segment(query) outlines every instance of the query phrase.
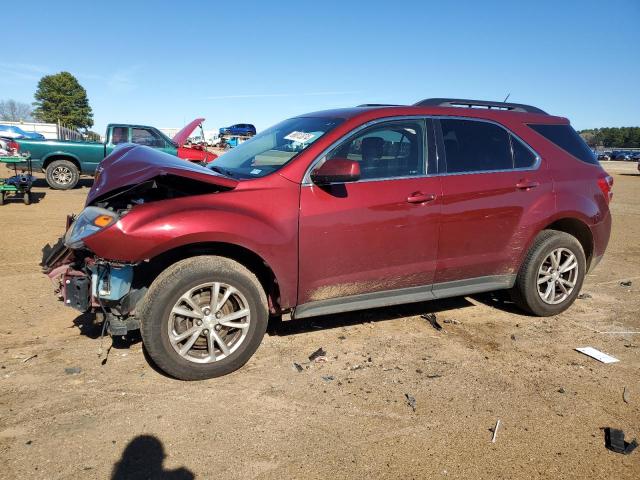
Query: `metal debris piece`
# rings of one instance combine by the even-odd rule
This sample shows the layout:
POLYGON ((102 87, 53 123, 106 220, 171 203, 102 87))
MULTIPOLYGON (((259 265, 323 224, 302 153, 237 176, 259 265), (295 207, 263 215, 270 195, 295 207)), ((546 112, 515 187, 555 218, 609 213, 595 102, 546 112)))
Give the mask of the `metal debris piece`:
POLYGON ((77 374, 81 373, 81 367, 68 367, 64 369, 65 373, 69 375, 77 374))
POLYGON ((327 352, 321 347, 315 351, 308 357, 310 361, 321 362, 326 362, 327 360, 326 356, 327 352))
POLYGON ((491 442, 494 443, 496 442, 497 433, 501 422, 500 419, 498 419, 494 428, 493 429, 493 434, 491 442))
POLYGON ((638 445, 636 438, 631 442, 625 442, 624 438, 625 436, 623 430, 621 430, 608 427, 604 429, 605 439, 605 444, 606 448, 616 453, 620 453, 626 455, 630 454, 638 445))
POLYGON ((577 297, 577 298, 582 300, 587 299, 591 299, 592 297, 592 295, 588 293, 584 292, 585 293, 580 293, 577 297))
POLYGON ((442 326, 438 323, 436 316, 434 313, 429 313, 421 315, 421 319, 422 318, 430 322, 431 325, 438 331, 442 330, 442 326))
POLYGON ((304 370, 302 366, 298 363, 294 362, 293 365, 294 369, 298 372, 302 372, 304 370))
POLYGON ((35 354, 33 355, 32 355, 22 360, 22 363, 24 363, 32 359, 37 357, 39 355, 35 354))
POLYGON ((631 287, 633 283, 631 280, 625 280, 627 281, 622 281, 620 282, 620 286, 625 287, 631 287))
POLYGON ((407 404, 412 408, 413 412, 417 411, 416 410, 416 400, 413 396, 408 393, 405 393, 405 396, 407 404))
POLYGON ((443 323, 448 324, 458 325, 463 323, 455 319, 445 319, 444 318, 443 323))
POLYGON ((622 395, 624 403, 630 403, 629 392, 628 388, 625 386, 623 389, 623 395, 622 395))
POLYGON ((329 382, 335 380, 335 377, 332 375, 326 375, 321 377, 324 381, 329 382))

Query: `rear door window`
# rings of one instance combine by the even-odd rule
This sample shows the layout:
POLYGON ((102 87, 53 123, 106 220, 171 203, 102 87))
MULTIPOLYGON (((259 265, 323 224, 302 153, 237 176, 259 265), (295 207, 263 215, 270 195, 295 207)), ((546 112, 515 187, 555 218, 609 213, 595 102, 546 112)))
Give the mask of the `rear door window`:
POLYGON ((513 154, 514 168, 528 168, 532 167, 535 163, 537 158, 535 154, 526 146, 518 139, 512 135, 510 135, 512 150, 513 154))
POLYGON ((578 159, 589 164, 600 165, 595 155, 576 131, 569 125, 528 124, 528 126, 562 149, 578 159))
POLYGON ((440 119, 442 135, 446 157, 446 173, 462 173, 487 171, 508 170, 513 169, 513 161, 509 133, 503 128, 492 123, 472 120, 440 119))

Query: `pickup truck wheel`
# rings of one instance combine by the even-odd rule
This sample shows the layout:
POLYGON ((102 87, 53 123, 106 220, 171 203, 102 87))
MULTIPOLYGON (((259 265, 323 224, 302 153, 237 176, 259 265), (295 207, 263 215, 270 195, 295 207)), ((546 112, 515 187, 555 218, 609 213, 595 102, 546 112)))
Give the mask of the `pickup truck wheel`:
POLYGON ((67 160, 56 160, 49 164, 46 169, 46 180, 51 188, 59 190, 66 190, 74 188, 78 182, 80 174, 75 164, 67 160))
POLYGON ((537 316, 549 316, 559 314, 571 306, 579 293, 583 283, 586 272, 586 261, 584 251, 579 241, 574 237, 564 232, 552 230, 545 230, 539 233, 529 251, 518 274, 512 294, 514 301, 522 308, 537 316))
POLYGON ((216 377, 235 371, 244 365, 257 349, 265 333, 268 322, 268 312, 266 296, 255 275, 239 263, 223 257, 211 256, 198 256, 177 262, 162 272, 152 284, 137 310, 137 315, 140 319, 143 342, 147 352, 161 370, 174 377, 183 380, 198 380, 216 377))

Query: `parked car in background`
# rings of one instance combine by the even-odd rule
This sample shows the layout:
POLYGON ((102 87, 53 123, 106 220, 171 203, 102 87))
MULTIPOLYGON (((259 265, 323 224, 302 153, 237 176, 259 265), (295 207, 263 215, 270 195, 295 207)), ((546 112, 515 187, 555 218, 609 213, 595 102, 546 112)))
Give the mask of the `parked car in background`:
POLYGON ((16 126, 10 125, 4 125, 0 124, 0 137, 16 139, 20 139, 41 140, 45 140, 45 138, 42 134, 35 132, 27 132, 16 126))
POLYGON ((609 155, 609 154, 604 153, 600 153, 599 155, 598 153, 597 159, 600 161, 607 161, 611 160, 611 157, 609 155))
POLYGON ((631 159, 631 154, 628 152, 614 152, 612 156, 612 160, 621 161, 630 161, 631 159))
POLYGON ((31 153, 33 168, 42 170, 46 175, 46 180, 51 188, 64 190, 73 188, 77 183, 81 175, 94 175, 99 163, 119 145, 129 143, 151 147, 176 156, 182 159, 194 162, 210 162, 218 156, 209 152, 202 148, 190 148, 185 146, 185 142, 193 130, 202 124, 203 118, 199 118, 191 122, 181 130, 171 139, 156 128, 142 125, 120 124, 111 124, 107 126, 105 143, 94 142, 58 140, 36 141, 21 139, 15 139, 20 151, 31 153))
POLYGON ((280 122, 220 157, 207 168, 183 162, 158 150, 130 144, 105 158, 82 212, 70 221, 64 239, 44 251, 43 265, 64 304, 82 311, 103 310, 112 336, 140 328, 146 351, 159 367, 172 376, 189 381, 231 373, 246 363, 261 343, 270 317, 290 312, 292 319, 507 289, 521 308, 537 316, 556 315, 570 307, 579 293, 587 273, 599 263, 608 244, 611 227, 610 203, 613 181, 566 118, 552 116, 535 107, 520 104, 449 99, 427 99, 410 106, 365 106, 307 114, 280 122))
POLYGON ((224 127, 219 129, 220 135, 243 136, 252 136, 256 135, 256 129, 254 125, 250 124, 236 124, 228 127, 224 127))

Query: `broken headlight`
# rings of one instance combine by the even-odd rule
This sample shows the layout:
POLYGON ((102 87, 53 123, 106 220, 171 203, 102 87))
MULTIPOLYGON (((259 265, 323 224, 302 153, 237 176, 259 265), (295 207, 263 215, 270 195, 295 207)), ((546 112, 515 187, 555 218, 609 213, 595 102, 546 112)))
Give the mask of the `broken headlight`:
POLYGON ((65 235, 65 244, 68 248, 77 249, 84 246, 83 239, 102 230, 112 225, 118 220, 118 216, 113 212, 104 208, 94 207, 87 207, 80 213, 65 235))

